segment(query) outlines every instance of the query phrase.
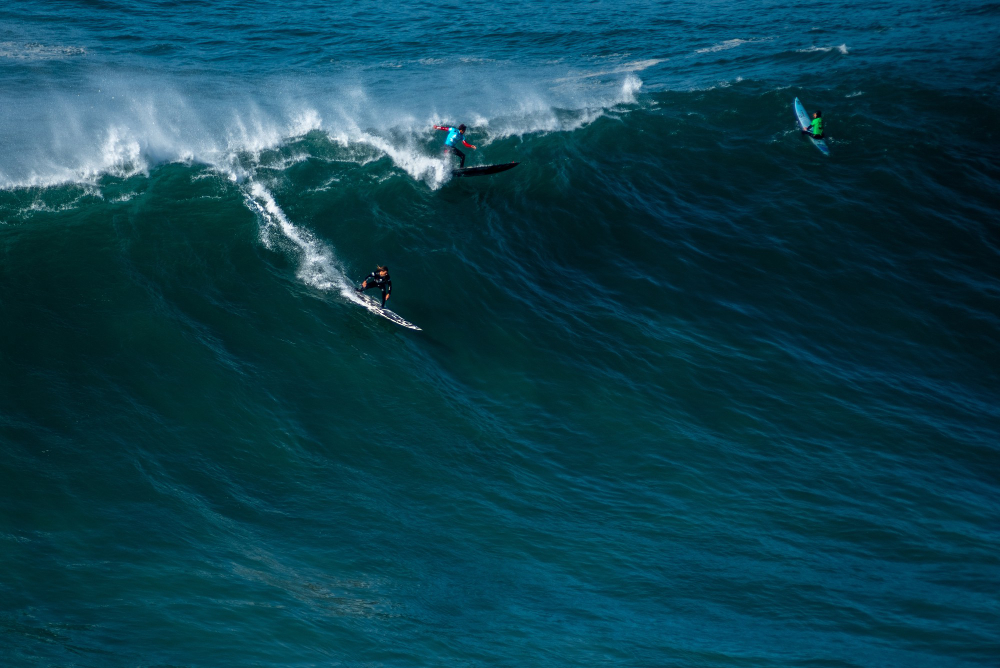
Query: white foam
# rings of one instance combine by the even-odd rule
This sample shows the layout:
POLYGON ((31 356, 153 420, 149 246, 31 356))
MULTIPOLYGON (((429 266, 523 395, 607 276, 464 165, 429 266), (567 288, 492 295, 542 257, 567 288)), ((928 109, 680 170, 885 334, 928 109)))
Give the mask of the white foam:
POLYGON ((45 45, 38 43, 23 43, 8 41, 0 42, 0 58, 5 58, 17 60, 54 60, 72 57, 84 56, 88 53, 85 48, 76 46, 54 45, 45 45))
POLYGON ((731 80, 721 80, 714 84, 706 86, 698 86, 692 87, 686 90, 693 91, 705 92, 721 88, 727 88, 735 84, 743 81, 743 76, 738 76, 731 80))
POLYGON ((629 63, 610 69, 584 73, 567 77, 563 77, 553 80, 557 83, 561 83, 583 79, 594 78, 625 73, 633 73, 647 69, 665 61, 667 59, 648 59, 646 60, 636 61, 629 63))
POLYGON ((29 130, 14 139, 21 142, 0 159, 0 186, 6 189, 49 186, 67 183, 94 183, 104 175, 123 178, 146 173, 153 166, 170 162, 201 163, 215 167, 237 182, 246 178, 262 152, 277 147, 290 138, 304 135, 322 126, 322 119, 316 109, 306 106, 284 110, 264 109, 254 103, 232 104, 228 110, 200 109, 189 103, 187 97, 168 89, 157 94, 146 92, 141 95, 106 94, 102 90, 84 105, 69 97, 56 98, 37 118, 21 123, 29 130), (113 96, 121 101, 102 107, 96 103, 109 101, 113 96))
POLYGON ((842 45, 825 47, 814 46, 804 49, 797 50, 798 53, 830 52, 835 50, 843 55, 847 55, 849 52, 849 47, 845 44, 840 44, 842 45))
POLYGON ((643 85, 641 79, 633 74, 631 74, 625 78, 622 84, 620 95, 618 99, 620 104, 635 104, 637 94, 643 85))
POLYGON ((346 300, 368 307, 344 271, 332 248, 309 231, 292 223, 277 203, 272 193, 260 182, 252 182, 244 192, 246 204, 261 217, 261 241, 269 248, 273 249, 277 243, 299 258, 299 265, 296 272, 297 278, 305 284, 319 290, 336 292, 346 300))
POLYGON ((752 40, 738 39, 731 39, 712 46, 696 50, 695 53, 701 54, 708 53, 712 53, 732 49, 751 41, 752 40))
POLYGON ((424 181, 432 188, 438 188, 450 174, 450 166, 441 155, 429 155, 421 148, 412 143, 397 146, 384 137, 365 132, 359 136, 358 141, 373 147, 389 157, 396 166, 402 169, 414 179, 424 181))
MULTIPOLYGON (((488 137, 479 144, 484 146, 506 137, 555 132, 571 132, 590 124, 622 105, 633 105, 637 103, 637 96, 644 83, 638 76, 630 72, 613 86, 604 88, 601 96, 595 96, 588 101, 590 105, 556 109, 542 96, 526 94, 519 98, 519 108, 513 113, 487 120, 478 118, 476 129, 485 130, 488 137)), ((580 77, 572 77, 560 81, 571 81, 580 77)))
MULTIPOLYGON (((39 194, 29 205, 19 210, 16 215, 22 219, 29 218, 33 215, 39 213, 54 213, 66 211, 77 208, 84 199, 90 197, 104 200, 104 195, 98 187, 88 184, 84 184, 79 193, 72 199, 64 203, 57 206, 53 206, 46 203, 39 194)), ((108 200, 113 202, 126 201, 119 198, 108 200)))
POLYGON ((289 249, 298 256, 299 264, 296 275, 305 284, 320 290, 337 290, 346 295, 354 291, 332 250, 308 231, 295 225, 290 221, 267 188, 258 182, 252 182, 246 195, 246 200, 250 208, 260 214, 262 223, 261 238, 267 247, 273 248, 276 234, 290 243, 289 249))
MULTIPOLYGON (((174 162, 207 164, 237 183, 252 179, 262 166, 279 169, 309 157, 309 145, 294 155, 273 151, 318 130, 343 149, 335 158, 363 164, 386 157, 405 173, 435 189, 447 180, 452 165, 439 154, 433 124, 465 122, 472 126, 471 141, 483 147, 498 138, 541 132, 571 131, 591 122, 616 106, 635 104, 643 83, 636 73, 663 61, 659 59, 635 60, 609 69, 568 77, 503 76, 499 81, 494 67, 475 58, 474 79, 468 82, 470 90, 442 96, 440 88, 406 78, 369 91, 354 80, 331 83, 264 81, 250 85, 234 80, 178 80, 167 75, 109 76, 85 80, 70 89, 33 88, 9 92, 7 105, 0 110, 0 125, 14 129, 0 157, 0 189, 43 187, 67 183, 96 183, 106 175, 123 178, 144 174, 159 164, 174 162)), ((452 63, 452 67, 474 67, 452 63)))

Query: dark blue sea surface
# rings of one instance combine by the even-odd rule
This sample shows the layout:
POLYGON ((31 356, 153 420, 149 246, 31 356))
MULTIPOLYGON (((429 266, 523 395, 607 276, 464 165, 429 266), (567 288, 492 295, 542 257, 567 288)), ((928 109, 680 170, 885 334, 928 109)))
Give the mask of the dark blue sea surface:
POLYGON ((584 2, 493 3, 70 1, 11 1, 0 9, 0 666, 498 666, 961 667, 1000 666, 1000 4, 967 0, 584 2), (489 178, 454 179, 434 124, 468 124, 469 166, 519 160, 518 168, 489 178), (362 307, 352 289, 378 262, 392 269, 391 308, 423 331, 406 330, 362 307), (791 105, 796 97, 825 116, 829 158, 799 133, 791 105))

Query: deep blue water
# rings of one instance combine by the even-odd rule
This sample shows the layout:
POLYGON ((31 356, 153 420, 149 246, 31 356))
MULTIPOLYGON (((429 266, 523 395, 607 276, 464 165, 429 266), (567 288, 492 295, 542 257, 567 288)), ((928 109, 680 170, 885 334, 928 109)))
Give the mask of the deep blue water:
POLYGON ((1000 666, 1000 214, 1000 4, 985 2, 732 2, 336 3, 118 2, 9 2, 0 7, 0 659, 2 666, 1000 666), (453 180, 433 124, 469 124, 470 165, 520 160, 518 168, 490 178, 453 180), (424 330, 404 330, 358 306, 350 289, 379 262, 391 266, 394 310, 424 330), (824 112, 832 155, 824 158, 795 128, 793 98, 824 112))

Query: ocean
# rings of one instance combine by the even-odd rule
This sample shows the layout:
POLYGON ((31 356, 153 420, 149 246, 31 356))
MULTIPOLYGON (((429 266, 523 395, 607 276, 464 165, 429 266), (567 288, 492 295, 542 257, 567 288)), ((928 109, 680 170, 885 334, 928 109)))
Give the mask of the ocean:
POLYGON ((345 666, 964 667, 1000 665, 1000 138, 1000 3, 976 1, 716 0, 431 4, 411 2, 18 0, 0 6, 0 666, 86 667, 345 666), (436 125, 468 124, 467 166, 519 161, 515 169, 489 177, 454 179, 436 125), (388 306, 422 330, 403 329, 362 307, 353 289, 378 265, 389 265, 394 288, 388 306), (829 158, 797 130, 794 98, 825 118, 829 158))

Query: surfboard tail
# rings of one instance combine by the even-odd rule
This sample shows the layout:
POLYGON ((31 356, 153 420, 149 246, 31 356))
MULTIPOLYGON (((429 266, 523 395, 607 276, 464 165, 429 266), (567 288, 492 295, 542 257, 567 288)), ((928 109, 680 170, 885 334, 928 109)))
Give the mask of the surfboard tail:
POLYGON ((465 177, 491 175, 512 169, 521 163, 513 160, 512 162, 463 168, 452 170, 453 177, 465 177))

